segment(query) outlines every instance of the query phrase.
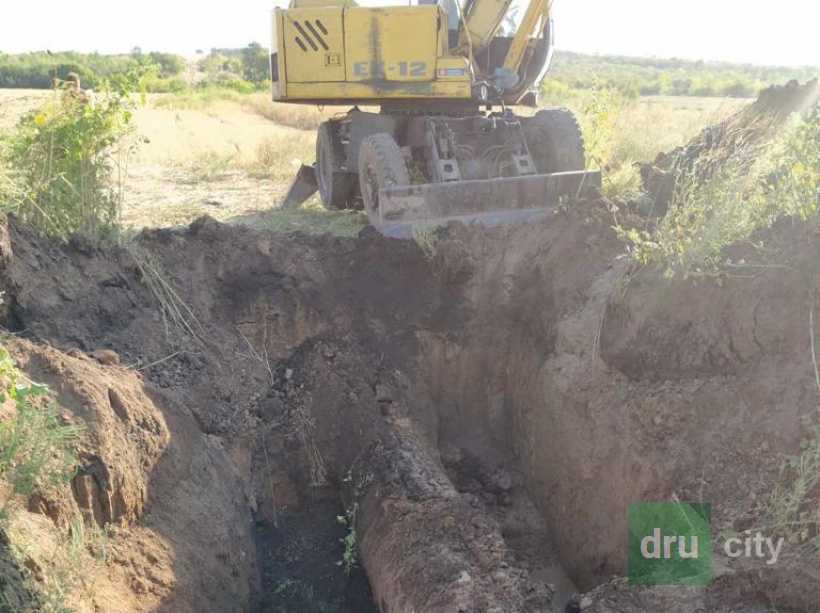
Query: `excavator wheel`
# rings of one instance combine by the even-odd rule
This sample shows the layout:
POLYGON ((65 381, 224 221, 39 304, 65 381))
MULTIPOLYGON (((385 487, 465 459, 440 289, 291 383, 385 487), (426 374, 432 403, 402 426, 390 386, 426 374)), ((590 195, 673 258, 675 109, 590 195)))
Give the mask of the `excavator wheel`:
POLYGON ((359 170, 359 182, 364 208, 371 224, 377 227, 381 226, 383 222, 379 202, 379 190, 386 187, 410 185, 410 179, 407 167, 399 146, 391 135, 386 133, 378 133, 365 137, 360 146, 358 162, 359 170))
POLYGON ((571 110, 564 108, 550 108, 538 111, 535 115, 526 121, 525 128, 527 145, 539 172, 544 174, 557 172, 580 171, 585 169, 585 152, 583 138, 579 125, 571 110))
POLYGON ((316 141, 317 179, 318 189, 323 203, 327 209, 344 209, 350 206, 353 196, 353 190, 355 183, 355 175, 341 170, 342 153, 340 146, 335 137, 335 131, 331 122, 324 122, 319 126, 316 141))

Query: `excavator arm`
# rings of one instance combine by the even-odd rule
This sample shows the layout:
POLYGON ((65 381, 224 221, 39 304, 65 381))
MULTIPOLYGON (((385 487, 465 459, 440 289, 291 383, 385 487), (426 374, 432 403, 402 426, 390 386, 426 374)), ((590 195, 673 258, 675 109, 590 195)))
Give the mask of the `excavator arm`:
POLYGON ((543 74, 549 62, 552 45, 550 13, 552 0, 530 0, 515 33, 511 36, 497 36, 498 31, 511 6, 511 0, 468 0, 464 8, 457 52, 466 56, 473 65, 475 74, 496 86, 507 103, 516 103, 543 74))
POLYGON ((540 26, 541 31, 550 18, 551 0, 531 0, 517 31, 514 36, 504 62, 504 68, 514 72, 519 72, 526 48, 531 38, 536 32, 536 28, 540 26))

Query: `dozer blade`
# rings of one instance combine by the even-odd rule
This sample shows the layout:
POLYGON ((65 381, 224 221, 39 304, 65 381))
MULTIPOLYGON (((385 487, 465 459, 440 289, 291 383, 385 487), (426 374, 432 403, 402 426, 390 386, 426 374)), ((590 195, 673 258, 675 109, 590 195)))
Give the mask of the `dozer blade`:
POLYGON ((302 164, 296 176, 291 184, 282 204, 282 209, 291 209, 296 208, 311 197, 318 189, 315 167, 302 164))
POLYGON ((512 223, 521 223, 544 216, 550 208, 565 202, 598 196, 602 183, 600 171, 579 171, 517 177, 424 184, 383 188, 379 194, 381 222, 377 228, 385 235, 400 238, 412 237, 413 227, 432 227, 454 221, 477 223, 488 226, 512 223))

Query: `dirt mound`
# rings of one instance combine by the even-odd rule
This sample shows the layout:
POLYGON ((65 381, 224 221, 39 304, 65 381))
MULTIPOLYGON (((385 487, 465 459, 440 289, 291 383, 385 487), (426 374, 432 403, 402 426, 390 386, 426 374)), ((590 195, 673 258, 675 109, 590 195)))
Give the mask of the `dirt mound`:
POLYGON ((198 611, 213 607, 228 611, 236 601, 246 600, 255 582, 251 519, 236 472, 220 443, 199 431, 191 414, 131 370, 115 365, 106 365, 80 351, 62 352, 49 346, 8 337, 3 341, 29 378, 49 385, 62 412, 61 419, 84 427, 79 449, 80 469, 63 495, 36 495, 30 498, 25 522, 38 545, 30 547, 25 566, 45 575, 54 572, 51 547, 45 546, 57 528, 67 526, 72 517, 83 516, 88 524, 109 529, 105 544, 107 565, 93 563, 78 570, 81 585, 94 585, 93 597, 71 603, 77 610, 134 611, 198 611), (201 546, 206 545, 209 555, 201 555, 201 546))
MULTIPOLYGON (((608 579, 625 573, 627 506, 636 500, 712 500, 714 530, 742 530, 763 524, 783 455, 796 453, 817 400, 809 337, 806 280, 817 277, 818 238, 807 231, 784 255, 783 267, 725 284, 677 282, 630 271, 604 205, 591 202, 528 226, 485 230, 455 225, 440 233, 425 254, 411 241, 393 241, 366 230, 357 239, 278 235, 201 220, 184 230, 144 232, 130 251, 48 246, 12 220, 2 280, 8 299, 7 325, 33 340, 16 352, 27 365, 45 351, 71 367, 61 375, 44 367, 31 372, 54 387, 87 387, 83 401, 65 400, 83 419, 99 421, 101 434, 87 442, 80 480, 68 502, 84 509, 89 522, 123 525, 118 538, 153 544, 129 547, 131 576, 106 566, 112 592, 142 580, 150 603, 173 603, 174 610, 309 611, 562 611, 577 586, 591 593, 575 601, 589 610, 756 610, 764 605, 807 612, 820 595, 810 573, 817 560, 797 550, 776 570, 718 561, 719 579, 705 596, 629 588, 608 579), (97 349, 116 350, 124 366, 102 366, 84 356, 97 349), (349 577, 335 565, 351 553, 359 551, 349 577)), ((136 600, 116 610, 142 610, 136 600)))
POLYGON ((679 182, 683 180, 696 183, 704 183, 717 173, 730 168, 740 173, 757 158, 763 148, 779 131, 787 120, 795 113, 800 113, 817 104, 820 99, 820 83, 816 79, 801 85, 795 80, 783 86, 773 86, 763 90, 754 102, 721 122, 707 127, 690 142, 667 153, 660 153, 653 162, 641 165, 641 173, 645 189, 656 202, 655 212, 663 214, 672 200, 679 182))

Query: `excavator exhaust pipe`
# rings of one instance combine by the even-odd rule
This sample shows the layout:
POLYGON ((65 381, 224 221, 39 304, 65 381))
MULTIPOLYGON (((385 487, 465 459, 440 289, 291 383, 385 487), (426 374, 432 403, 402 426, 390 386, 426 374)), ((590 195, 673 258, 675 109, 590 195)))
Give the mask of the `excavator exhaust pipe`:
POLYGON ((400 238, 412 237, 414 228, 441 226, 453 221, 491 226, 514 223, 523 223, 540 218, 562 205, 599 196, 602 184, 601 171, 572 171, 528 176, 389 187, 382 188, 379 193, 379 216, 374 225, 384 235, 400 238))

